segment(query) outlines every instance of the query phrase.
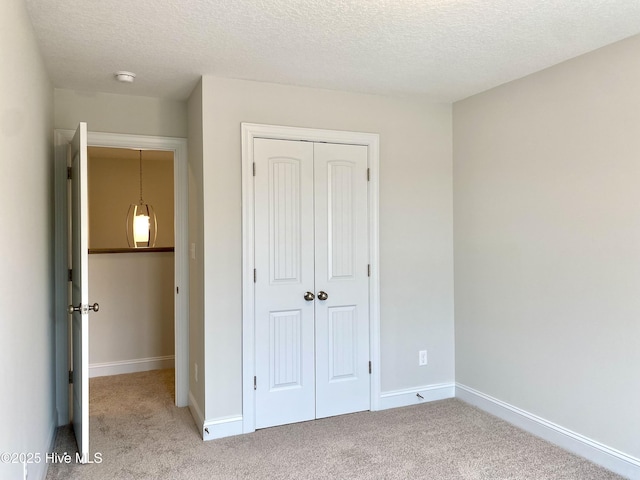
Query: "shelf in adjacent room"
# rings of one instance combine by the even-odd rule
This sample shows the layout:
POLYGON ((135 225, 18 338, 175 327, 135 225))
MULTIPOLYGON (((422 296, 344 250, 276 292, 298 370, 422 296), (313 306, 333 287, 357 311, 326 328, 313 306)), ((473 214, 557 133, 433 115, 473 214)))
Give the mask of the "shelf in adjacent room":
POLYGON ((158 247, 144 248, 99 248, 89 249, 88 252, 90 254, 100 254, 123 253, 137 253, 160 252, 174 252, 174 247, 158 247))

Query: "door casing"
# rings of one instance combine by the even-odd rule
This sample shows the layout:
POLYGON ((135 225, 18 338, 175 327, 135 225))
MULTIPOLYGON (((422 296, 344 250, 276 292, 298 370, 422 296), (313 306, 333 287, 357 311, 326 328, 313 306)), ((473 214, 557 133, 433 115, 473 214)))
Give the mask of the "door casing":
MULTIPOLYGON (((175 299, 175 402, 178 407, 188 406, 189 376, 188 364, 189 354, 188 332, 189 310, 188 206, 188 169, 187 142, 186 138, 149 136, 95 132, 88 131, 88 146, 174 151, 174 188, 175 284, 180 290, 175 299)), ((55 264, 54 268, 55 282, 55 360, 56 404, 58 416, 58 425, 65 425, 70 421, 68 380, 69 360, 68 356, 69 344, 67 325, 67 267, 68 263, 67 240, 67 172, 68 145, 76 131, 56 129, 54 133, 55 223, 55 264)))
POLYGON ((369 290, 370 351, 372 366, 370 389, 371 411, 379 410, 380 382, 380 335, 379 312, 379 240, 378 230, 379 220, 378 207, 379 177, 378 173, 379 159, 379 134, 280 126, 248 123, 241 123, 242 151, 242 185, 243 297, 243 319, 242 349, 243 367, 243 412, 242 417, 243 433, 255 432, 255 397, 253 383, 255 372, 254 291, 253 272, 255 267, 254 256, 254 226, 253 139, 260 138, 359 145, 368 146, 369 190, 368 196, 369 218, 369 263, 371 267, 369 290))

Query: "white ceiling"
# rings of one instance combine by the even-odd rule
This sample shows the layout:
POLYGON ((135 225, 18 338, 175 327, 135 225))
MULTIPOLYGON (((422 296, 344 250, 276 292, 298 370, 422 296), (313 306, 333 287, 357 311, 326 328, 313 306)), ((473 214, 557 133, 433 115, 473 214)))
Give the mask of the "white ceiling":
POLYGON ((25 0, 54 86, 62 88, 183 99, 187 98, 200 76, 206 74, 227 77, 369 93, 397 95, 422 95, 432 100, 447 102, 457 100, 534 72, 640 32, 640 0, 200 0, 25 0), (138 74, 134 84, 120 84, 112 78, 116 70, 129 70, 138 74))

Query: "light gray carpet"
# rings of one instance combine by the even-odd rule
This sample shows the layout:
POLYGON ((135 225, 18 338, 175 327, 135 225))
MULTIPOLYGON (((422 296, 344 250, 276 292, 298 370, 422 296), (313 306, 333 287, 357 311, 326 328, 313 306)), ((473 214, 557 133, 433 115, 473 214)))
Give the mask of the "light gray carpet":
MULTIPOLYGON (((173 404, 173 370, 157 371, 91 379, 90 385, 90 427, 91 453, 100 452, 104 461, 100 464, 79 465, 75 463, 49 466, 47 479, 384 479, 474 480, 489 479, 581 480, 622 478, 455 399, 378 412, 366 412, 262 430, 250 434, 203 442, 187 408, 176 408, 173 404)), ((59 454, 67 452, 75 456, 76 449, 72 429, 65 427, 59 430, 55 450, 59 454)))

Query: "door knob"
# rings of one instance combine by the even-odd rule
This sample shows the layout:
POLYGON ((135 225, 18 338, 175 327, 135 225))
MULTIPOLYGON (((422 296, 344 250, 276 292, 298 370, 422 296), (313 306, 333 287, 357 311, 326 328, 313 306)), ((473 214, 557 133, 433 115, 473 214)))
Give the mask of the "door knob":
POLYGON ((315 297, 313 293, 308 291, 304 294, 304 299, 307 301, 313 301, 315 297))
POLYGON ((318 294, 318 299, 323 301, 328 299, 328 294, 326 292, 322 291, 321 290, 318 294))
POLYGON ((99 310, 99 304, 97 303, 92 304, 94 305, 85 305, 84 308, 81 303, 77 305, 79 306, 69 305, 68 308, 68 313, 72 314, 75 312, 87 313, 90 311, 98 312, 99 310))

